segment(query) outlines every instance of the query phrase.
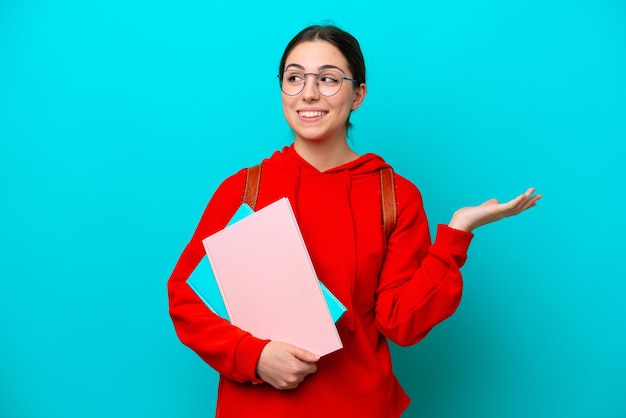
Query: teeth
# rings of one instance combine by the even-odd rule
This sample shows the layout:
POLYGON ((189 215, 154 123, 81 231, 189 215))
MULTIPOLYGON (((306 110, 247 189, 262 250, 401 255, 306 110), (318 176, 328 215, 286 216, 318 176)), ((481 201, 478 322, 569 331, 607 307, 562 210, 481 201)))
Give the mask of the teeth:
POLYGON ((303 111, 299 112, 302 117, 305 117, 310 118, 323 116, 324 112, 318 111, 303 111))

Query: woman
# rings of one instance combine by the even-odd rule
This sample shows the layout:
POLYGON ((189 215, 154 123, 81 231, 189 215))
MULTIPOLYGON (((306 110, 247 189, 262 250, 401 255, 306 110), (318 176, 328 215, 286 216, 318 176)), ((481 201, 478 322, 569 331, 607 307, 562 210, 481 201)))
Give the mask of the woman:
POLYGON ((531 189, 504 205, 490 199, 481 206, 458 209, 447 225, 439 225, 436 238, 432 245, 420 193, 414 185, 399 175, 394 175, 396 200, 396 226, 387 240, 381 227, 380 169, 389 166, 375 154, 358 155, 349 147, 346 138, 350 114, 361 105, 367 93, 364 61, 357 39, 333 26, 314 26, 302 30, 287 46, 279 66, 279 75, 285 119, 295 134, 293 144, 263 161, 257 210, 285 196, 291 203, 319 279, 344 303, 348 312, 336 323, 344 348, 321 358, 287 342, 261 340, 213 314, 186 284, 186 280, 204 254, 201 240, 223 228, 241 203, 246 175, 245 169, 227 179, 220 185, 208 205, 190 242, 185 249, 168 283, 171 316, 180 339, 220 373, 216 417, 399 417, 408 405, 409 399, 393 374, 388 339, 403 346, 417 343, 436 325, 451 315, 460 303, 462 280, 459 269, 464 263, 474 228, 524 211, 533 206, 540 197, 531 189))

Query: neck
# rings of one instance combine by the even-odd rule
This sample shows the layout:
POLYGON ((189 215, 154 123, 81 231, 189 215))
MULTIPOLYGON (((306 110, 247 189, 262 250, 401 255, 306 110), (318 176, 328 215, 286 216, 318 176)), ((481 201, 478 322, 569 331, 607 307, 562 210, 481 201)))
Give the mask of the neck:
POLYGON ((340 141, 316 141, 304 140, 296 138, 294 142, 294 147, 297 153, 306 161, 318 170, 323 171, 342 165, 357 159, 360 156, 349 147, 346 140, 340 141))

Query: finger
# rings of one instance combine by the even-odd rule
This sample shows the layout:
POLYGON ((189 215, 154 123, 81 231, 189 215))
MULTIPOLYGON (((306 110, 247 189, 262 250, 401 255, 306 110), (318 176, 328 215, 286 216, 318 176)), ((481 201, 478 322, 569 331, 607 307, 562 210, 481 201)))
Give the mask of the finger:
POLYGON ((520 212, 523 211, 524 211, 532 207, 536 206, 537 201, 541 199, 542 196, 540 195, 533 195, 525 202, 520 212))
MULTIPOLYGON (((512 216, 517 215, 536 205, 537 200, 541 199, 541 195, 528 195, 525 193, 519 197, 524 197, 520 201, 515 207, 511 209, 510 215, 512 216)), ((528 192, 534 191, 535 190, 530 188, 528 192)))
POLYGON ((541 197, 540 195, 532 195, 535 191, 535 187, 529 187, 522 195, 518 196, 519 202, 515 205, 520 212, 528 208, 530 205, 541 197))
POLYGON ((519 195, 508 202, 502 205, 502 207, 503 211, 509 215, 517 213, 518 210, 522 207, 524 202, 527 198, 526 194, 521 194, 519 195))
POLYGON ((293 348, 290 353, 300 360, 306 362, 312 363, 317 362, 320 358, 319 356, 312 353, 307 350, 300 348, 296 346, 293 346, 293 348))
POLYGON ((314 363, 307 362, 306 365, 306 367, 302 370, 302 374, 305 375, 311 374, 316 372, 317 370, 317 365, 314 363))

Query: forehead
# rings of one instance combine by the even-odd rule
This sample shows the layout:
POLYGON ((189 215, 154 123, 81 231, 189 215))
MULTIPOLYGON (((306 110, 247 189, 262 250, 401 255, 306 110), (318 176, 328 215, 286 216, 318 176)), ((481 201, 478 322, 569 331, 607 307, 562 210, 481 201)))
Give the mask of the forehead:
POLYGON ((294 64, 300 65, 308 71, 316 70, 320 67, 326 65, 331 65, 336 66, 348 73, 348 66, 346 58, 338 48, 326 41, 316 40, 314 41, 306 41, 301 43, 294 47, 287 57, 285 63, 285 67, 294 64))

